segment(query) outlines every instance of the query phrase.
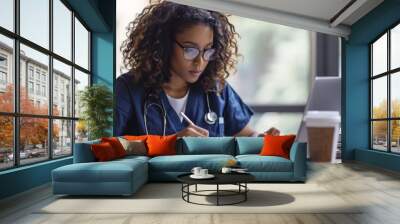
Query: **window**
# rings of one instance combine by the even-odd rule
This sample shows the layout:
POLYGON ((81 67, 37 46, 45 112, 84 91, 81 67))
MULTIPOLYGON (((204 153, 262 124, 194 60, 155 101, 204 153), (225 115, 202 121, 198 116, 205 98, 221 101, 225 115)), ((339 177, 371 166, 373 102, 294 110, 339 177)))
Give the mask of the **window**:
POLYGON ((42 85, 42 96, 46 97, 46 86, 42 85))
POLYGON ((400 153, 400 88, 399 90, 400 82, 400 24, 398 24, 387 31, 370 44, 371 62, 370 86, 371 104, 371 113, 370 117, 371 129, 371 147, 373 150, 377 150, 395 153, 400 153))
POLYGON ((0 58, 0 67, 5 68, 7 67, 7 56, 6 55, 2 55, 1 53, 0 58))
POLYGON ((39 97, 40 93, 40 84, 36 84, 36 95, 38 95, 39 97))
POLYGON ((0 91, 3 91, 4 93, 7 83, 8 83, 7 78, 7 74, 8 64, 7 57, 6 55, 1 53, 0 56, 0 88, 1 88, 0 91))
POLYGON ((33 94, 34 92, 34 85, 32 81, 29 81, 28 84, 28 90, 29 94, 33 94))
POLYGON ((40 81, 40 70, 38 69, 36 69, 36 80, 39 81, 40 81))
POLYGON ((302 117, 309 92, 311 51, 311 32, 307 31, 236 16, 231 16, 230 20, 241 37, 238 41, 239 53, 243 56, 238 60, 237 73, 229 77, 228 81, 234 88, 245 102, 254 109, 255 113, 250 122, 250 126, 255 130, 262 133, 272 126, 279 128, 282 134, 296 134, 300 126, 302 117))
POLYGON ((76 88, 70 88, 76 83, 89 85, 88 81, 82 81, 82 74, 90 81, 90 32, 85 24, 78 17, 66 1, 60 0, 0 0, 0 62, 0 83, 8 82, 6 88, 2 89, 0 84, 0 138, 0 170, 15 168, 20 166, 72 155, 77 130, 82 139, 87 139, 85 126, 76 127, 79 114, 74 113, 75 95, 78 99, 76 88), (14 83, 15 75, 19 84, 17 89, 14 83), (14 124, 19 131, 14 134, 14 124), (14 107, 19 108, 18 112, 14 111, 14 107), (19 94, 15 94, 14 90, 19 90, 19 94), (19 62, 13 59, 19 57, 19 62), (74 78, 77 72, 79 77, 74 78), (19 21, 16 25, 13 21, 19 21), (64 83, 60 87, 60 81, 64 83), (62 105, 56 103, 62 101, 62 105))
POLYGON ((29 72, 28 70, 29 79, 32 80, 34 79, 34 75, 33 68, 32 66, 29 66, 29 72))
MULTIPOLYGON (((72 96, 72 90, 68 89, 65 89, 64 85, 67 83, 72 84, 72 71, 71 66, 69 66, 55 59, 53 61, 54 66, 53 75, 54 79, 53 88, 55 94, 53 98, 53 103, 57 104, 59 103, 58 101, 59 93, 61 94, 60 98, 61 102, 65 103, 64 102, 64 96, 72 96)), ((66 116, 72 116, 72 107, 71 109, 70 107, 66 109, 66 116)), ((55 110, 53 110, 53 114, 59 114, 60 112, 58 108, 55 110)), ((67 99, 69 105, 72 104, 72 98, 67 99)))
POLYGON ((14 29, 13 16, 14 18, 14 0, 1 0, 0 3, 0 26, 11 31, 15 30, 14 29))
POLYGON ((77 64, 86 69, 89 69, 89 33, 87 30, 79 20, 75 18, 75 53, 75 58, 76 64, 77 64))
POLYGON ((0 72, 0 84, 2 85, 6 85, 7 83, 7 74, 5 72, 1 71, 0 72))

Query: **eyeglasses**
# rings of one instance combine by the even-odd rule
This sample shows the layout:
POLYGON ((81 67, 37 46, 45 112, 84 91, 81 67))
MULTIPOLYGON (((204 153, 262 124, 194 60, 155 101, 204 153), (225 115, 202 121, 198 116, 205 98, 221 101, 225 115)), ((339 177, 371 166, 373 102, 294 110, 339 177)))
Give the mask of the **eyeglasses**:
POLYGON ((186 47, 181 44, 175 40, 176 44, 183 49, 183 54, 185 59, 190 60, 194 60, 202 51, 202 56, 204 60, 208 61, 216 59, 215 58, 215 54, 216 50, 213 48, 209 48, 201 50, 195 47, 186 47))

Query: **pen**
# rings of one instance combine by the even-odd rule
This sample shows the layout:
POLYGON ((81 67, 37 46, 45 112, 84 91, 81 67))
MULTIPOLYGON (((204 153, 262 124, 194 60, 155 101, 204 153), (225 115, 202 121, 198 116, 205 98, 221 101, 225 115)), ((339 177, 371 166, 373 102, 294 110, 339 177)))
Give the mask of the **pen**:
POLYGON ((191 125, 195 126, 195 124, 182 112, 180 112, 180 113, 185 120, 191 125))

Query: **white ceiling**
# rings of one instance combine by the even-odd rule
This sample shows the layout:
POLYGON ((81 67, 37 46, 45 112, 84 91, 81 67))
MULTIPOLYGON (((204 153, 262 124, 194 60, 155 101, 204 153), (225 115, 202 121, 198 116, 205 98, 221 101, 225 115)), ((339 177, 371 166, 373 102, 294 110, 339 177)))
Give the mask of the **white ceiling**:
POLYGON ((351 31, 350 26, 382 2, 384 0, 170 0, 179 3, 207 9, 231 14, 244 17, 256 19, 279 24, 308 30, 318 32, 345 37, 349 36, 351 31), (338 15, 338 13, 349 4, 348 8, 338 15))
POLYGON ((298 1, 294 0, 252 0, 248 1, 238 0, 230 0, 230 2, 241 3, 257 7, 264 8, 274 9, 280 11, 291 13, 304 16, 307 16, 328 21, 348 3, 351 1, 349 0, 302 0, 298 1))

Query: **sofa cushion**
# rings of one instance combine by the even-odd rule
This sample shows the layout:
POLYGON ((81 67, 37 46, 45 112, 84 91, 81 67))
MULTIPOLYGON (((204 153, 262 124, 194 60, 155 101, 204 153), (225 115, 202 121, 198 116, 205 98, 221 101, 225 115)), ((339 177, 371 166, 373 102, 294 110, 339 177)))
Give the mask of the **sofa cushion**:
POLYGON ((148 151, 148 156, 154 157, 155 156, 171 155, 175 155, 176 153, 176 145, 177 135, 173 134, 175 135, 162 136, 156 135, 148 135, 148 136, 146 140, 148 151))
POLYGON ((192 167, 202 167, 208 169, 212 172, 218 171, 226 164, 229 159, 236 159, 230 155, 220 155, 210 154, 208 155, 186 155, 164 156, 154 157, 149 160, 149 169, 151 172, 158 171, 168 172, 172 171, 177 172, 191 172, 192 167))
POLYGON ((181 152, 177 152, 177 154, 191 155, 208 154, 217 154, 234 155, 235 151, 234 138, 232 137, 183 137, 182 142, 181 152))
POLYGON ((285 135, 279 136, 265 135, 264 140, 264 144, 262 149, 260 153, 260 155, 265 156, 278 156, 283 157, 287 159, 291 159, 290 158, 289 156, 291 147, 296 137, 295 135, 285 135))
POLYGON ((91 149, 97 161, 101 161, 100 162, 113 160, 119 158, 116 154, 116 153, 111 144, 107 142, 103 142, 98 144, 93 144, 91 145, 91 149))
POLYGON ((289 160, 282 157, 272 156, 249 155, 239 155, 235 157, 238 161, 241 168, 247 168, 249 172, 292 172, 293 170, 293 163, 289 160))
POLYGON ((60 167, 52 171, 53 181, 62 182, 128 182, 132 181, 132 176, 134 172, 143 172, 144 170, 148 171, 143 167, 147 166, 146 162, 139 159, 123 159, 121 160, 117 160, 105 162, 101 162, 81 163, 72 164, 60 167))
POLYGON ((143 156, 147 155, 147 150, 146 146, 145 141, 139 140, 126 140, 125 138, 119 137, 118 138, 122 145, 125 151, 127 156, 130 155, 139 155, 143 156))
POLYGON ((114 150, 115 154, 117 158, 121 158, 126 156, 126 152, 123 146, 117 137, 105 137, 101 138, 102 143, 104 142, 108 142, 112 147, 114 150))
POLYGON ((262 137, 236 137, 236 155, 253 154, 259 154, 263 146, 264 142, 264 138, 262 137))

